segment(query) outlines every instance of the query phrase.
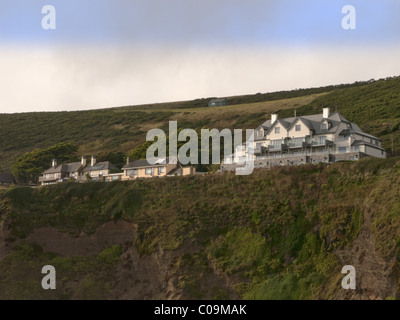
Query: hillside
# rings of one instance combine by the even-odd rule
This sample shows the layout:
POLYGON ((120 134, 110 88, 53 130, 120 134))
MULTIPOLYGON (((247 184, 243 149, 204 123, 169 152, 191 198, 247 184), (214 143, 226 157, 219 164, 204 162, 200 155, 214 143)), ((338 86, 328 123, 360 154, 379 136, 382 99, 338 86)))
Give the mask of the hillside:
POLYGON ((147 131, 153 128, 167 128, 168 120, 178 120, 179 127, 198 129, 204 127, 221 129, 226 128, 255 128, 267 119, 271 113, 278 112, 282 117, 292 115, 296 108, 298 115, 322 112, 321 107, 330 106, 339 111, 349 120, 358 124, 362 129, 383 139, 383 146, 391 150, 398 151, 400 143, 400 76, 376 81, 358 82, 353 84, 271 93, 232 97, 228 97, 229 105, 225 107, 207 108, 208 99, 137 106, 132 106, 86 111, 62 112, 43 112, 12 114, 0 114, 0 171, 9 171, 17 157, 36 148, 48 148, 59 142, 69 141, 74 143, 79 147, 78 154, 94 154, 107 151, 120 151, 126 153, 144 142, 147 131))
POLYGON ((109 183, 66 184, 37 188, 20 187, 2 191, 0 197, 0 299, 100 299, 107 298, 130 299, 188 299, 192 298, 215 299, 340 299, 347 298, 370 299, 400 298, 399 284, 400 214, 399 198, 400 158, 393 157, 389 159, 364 159, 358 162, 279 168, 257 171, 248 177, 223 174, 109 183), (357 271, 357 290, 344 292, 339 285, 343 276, 340 272, 345 263, 353 265, 357 271), (47 264, 53 265, 57 271, 57 290, 43 291, 39 285, 42 278, 41 267, 47 264))

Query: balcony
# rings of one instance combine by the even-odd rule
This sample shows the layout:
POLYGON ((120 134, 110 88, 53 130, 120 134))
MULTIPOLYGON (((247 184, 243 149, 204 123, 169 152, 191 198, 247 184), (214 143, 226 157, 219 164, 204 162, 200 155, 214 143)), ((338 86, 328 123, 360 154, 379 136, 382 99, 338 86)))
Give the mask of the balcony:
POLYGON ((266 153, 267 148, 264 146, 256 146, 256 148, 254 150, 254 154, 257 155, 261 155, 265 153, 266 153))
POLYGON ((288 144, 276 144, 272 145, 268 145, 268 151, 271 152, 275 152, 287 150, 289 148, 288 144))
POLYGON ((294 143, 292 142, 288 144, 288 147, 291 148, 302 148, 304 143, 306 142, 296 143, 298 142, 294 143))
POLYGON ((311 146, 333 146, 333 141, 326 139, 312 139, 311 142, 311 146))

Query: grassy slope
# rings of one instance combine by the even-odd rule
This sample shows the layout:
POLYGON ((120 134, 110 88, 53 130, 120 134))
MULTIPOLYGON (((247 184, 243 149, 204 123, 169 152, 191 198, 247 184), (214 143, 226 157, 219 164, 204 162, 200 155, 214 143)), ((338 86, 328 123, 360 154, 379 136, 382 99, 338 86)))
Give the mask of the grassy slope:
POLYGON ((0 114, 0 170, 8 170, 15 159, 22 154, 37 148, 46 148, 63 141, 70 141, 75 143, 80 147, 79 152, 83 154, 94 154, 104 151, 118 151, 127 152, 145 141, 147 131, 154 128, 161 128, 168 131, 168 120, 177 120, 180 127, 194 128, 195 129, 204 127, 213 128, 251 128, 259 125, 270 113, 280 109, 291 108, 309 103, 319 95, 310 95, 310 96, 286 99, 272 102, 253 103, 214 108, 203 107, 193 108, 173 107, 169 104, 156 105, 151 108, 146 106, 130 107, 74 112, 48 112, 13 114, 0 114))
MULTIPOLYGON (((278 168, 268 171, 257 171, 249 176, 235 176, 230 174, 108 183, 68 184, 33 189, 27 188, 16 188, 2 193, 0 205, 0 219, 9 221, 12 232, 9 241, 24 238, 35 228, 50 225, 62 231, 76 235, 83 231, 91 233, 105 221, 120 219, 136 222, 138 234, 135 245, 141 254, 151 254, 159 246, 164 249, 178 249, 187 240, 195 241, 201 248, 200 252, 183 254, 179 259, 181 283, 189 297, 201 298, 204 293, 200 288, 206 274, 211 272, 209 264, 230 279, 235 279, 232 291, 247 299, 270 299, 333 298, 341 285, 337 280, 341 268, 334 250, 350 248, 360 231, 364 214, 368 211, 372 219, 372 234, 378 251, 386 261, 399 261, 400 235, 400 211, 398 202, 400 169, 400 158, 385 159, 364 159, 356 163, 338 163, 328 167, 309 165, 300 167, 278 168)), ((29 245, 22 245, 0 263, 0 297, 32 297, 36 291, 32 288, 38 268, 45 262, 55 263, 60 269, 59 276, 65 281, 78 278, 78 288, 85 287, 85 292, 61 290, 56 294, 41 291, 39 297, 59 298, 68 297, 106 297, 114 288, 109 276, 120 252, 117 247, 108 252, 86 258, 54 256, 29 245), (103 255, 110 256, 109 263, 102 263, 103 255), (14 281, 22 275, 26 281, 14 281)), ((230 297, 232 292, 219 292, 218 297, 230 297)), ((392 267, 397 275, 398 262, 392 267)))
POLYGON ((278 112, 281 117, 293 115, 294 109, 300 114, 320 113, 323 106, 337 107, 344 116, 360 125, 362 129, 383 139, 385 148, 392 148, 392 136, 394 148, 399 151, 400 139, 399 129, 400 125, 400 77, 386 80, 320 88, 296 90, 285 92, 232 97, 228 97, 229 107, 206 108, 208 99, 199 99, 191 101, 177 102, 86 111, 66 112, 43 112, 0 115, 0 171, 9 171, 12 163, 19 155, 37 148, 46 148, 62 141, 73 141, 80 147, 79 154, 90 154, 106 151, 118 151, 127 152, 145 141, 145 134, 150 129, 159 127, 165 129, 169 120, 178 120, 179 126, 197 129, 203 127, 223 129, 224 128, 255 128, 267 119, 271 113, 278 112))

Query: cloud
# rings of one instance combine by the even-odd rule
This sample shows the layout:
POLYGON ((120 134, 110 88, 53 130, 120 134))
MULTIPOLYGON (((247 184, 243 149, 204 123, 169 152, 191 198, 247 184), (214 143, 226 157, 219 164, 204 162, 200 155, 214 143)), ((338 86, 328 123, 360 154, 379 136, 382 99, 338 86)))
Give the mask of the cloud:
POLYGON ((205 49, 196 47, 169 48, 161 47, 142 48, 118 47, 105 49, 100 47, 64 47, 51 50, 33 47, 14 47, 0 48, 0 69, 2 73, 0 80, 0 112, 49 111, 86 109, 192 99, 215 96, 225 96, 336 84, 391 76, 400 74, 400 47, 386 47, 381 49, 362 47, 350 49, 345 47, 325 48, 274 47, 274 49, 263 47, 221 47, 216 46, 205 49))

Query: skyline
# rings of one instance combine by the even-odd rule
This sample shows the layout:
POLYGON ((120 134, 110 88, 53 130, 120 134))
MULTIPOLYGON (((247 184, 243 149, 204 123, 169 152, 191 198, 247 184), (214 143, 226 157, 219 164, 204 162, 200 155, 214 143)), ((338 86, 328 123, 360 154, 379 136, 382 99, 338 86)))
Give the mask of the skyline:
POLYGON ((152 0, 144 2, 121 0, 117 1, 89 0, 82 4, 75 0, 32 1, 22 0, 17 3, 7 0, 0 4, 0 95, 0 113, 39 111, 81 110, 218 97, 316 87, 376 79, 400 75, 400 44, 400 22, 397 18, 400 12, 400 4, 393 0, 340 1, 332 0, 324 2, 313 0, 254 1, 250 2, 221 0, 216 3, 195 1, 172 0, 168 1, 152 0), (356 30, 345 30, 341 27, 342 7, 349 4, 356 8, 356 30), (56 30, 44 30, 40 23, 44 16, 41 12, 43 5, 53 5, 56 10, 56 30))

